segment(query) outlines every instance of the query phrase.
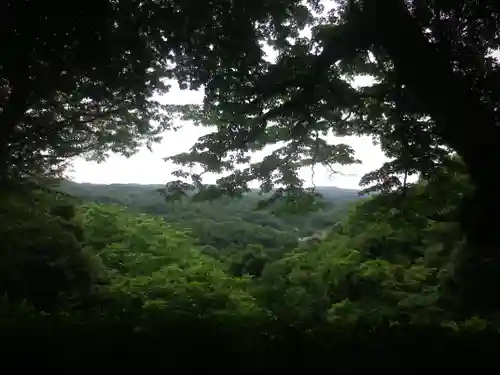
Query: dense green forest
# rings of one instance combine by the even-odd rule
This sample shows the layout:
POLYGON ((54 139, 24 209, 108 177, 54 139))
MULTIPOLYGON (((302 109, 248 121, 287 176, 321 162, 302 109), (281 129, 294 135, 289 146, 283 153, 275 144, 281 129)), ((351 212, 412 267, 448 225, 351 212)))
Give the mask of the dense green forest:
POLYGON ((267 208, 258 209, 259 195, 252 192, 240 198, 223 197, 212 201, 195 202, 189 197, 167 203, 158 186, 142 185, 100 185, 63 183, 60 190, 79 198, 81 202, 71 220, 78 220, 83 233, 82 247, 91 258, 92 273, 102 288, 142 298, 144 306, 154 305, 172 313, 183 313, 186 305, 194 315, 226 314, 273 317, 281 321, 317 323, 366 319, 426 323, 468 318, 460 314, 451 290, 456 279, 451 273, 458 267, 454 262, 462 240, 457 224, 457 213, 460 196, 466 193, 468 187, 463 175, 443 171, 432 179, 412 186, 403 198, 397 193, 361 199, 354 191, 331 188, 319 188, 323 193, 322 208, 308 213, 295 214, 267 208))
POLYGON ((444 169, 433 177, 407 188, 404 197, 399 192, 360 199, 355 192, 332 188, 323 190, 331 194, 321 200, 322 208, 307 214, 279 213, 270 208, 258 209, 259 195, 254 193, 238 198, 221 198, 208 202, 195 202, 188 196, 173 202, 167 202, 154 185, 95 185, 64 182, 52 192, 32 191, 27 205, 24 200, 26 192, 7 193, 2 212, 12 219, 8 226, 2 228, 3 247, 1 283, 11 302, 18 301, 30 320, 29 306, 49 312, 64 311, 68 319, 123 319, 140 331, 156 330, 160 320, 188 318, 235 320, 249 325, 275 321, 314 326, 325 324, 345 326, 351 324, 433 324, 482 326, 495 323, 495 315, 474 316, 474 305, 468 305, 454 293, 460 277, 463 240, 458 221, 460 198, 470 190, 466 175, 444 169), (314 228, 324 234, 299 241, 314 228))
POLYGON ((264 198, 256 191, 251 192, 243 198, 235 199, 224 197, 215 201, 203 201, 195 202, 188 200, 167 202, 161 193, 163 186, 159 185, 117 184, 105 185, 79 184, 64 182, 61 187, 62 191, 88 202, 108 204, 117 204, 126 207, 132 212, 163 216, 168 223, 190 231, 192 237, 197 239, 201 245, 212 246, 219 250, 230 249, 240 249, 248 244, 260 245, 268 249, 278 249, 284 246, 288 248, 296 246, 298 240, 303 240, 312 236, 321 236, 324 231, 328 231, 345 213, 348 207, 347 203, 360 199, 357 191, 330 187, 318 187, 317 192, 322 196, 316 200, 317 209, 297 215, 289 215, 288 206, 282 204, 259 209, 258 204, 264 198), (230 234, 227 230, 228 226, 233 230, 230 234))
POLYGON ((312 371, 317 368, 395 365, 408 361, 453 365, 483 364, 498 356, 496 343, 500 327, 500 241, 496 220, 500 207, 496 172, 500 167, 500 61, 500 3, 495 0, 181 0, 103 0, 94 4, 7 0, 0 3, 0 242, 0 331, 5 343, 3 369, 11 359, 18 372, 23 363, 41 368, 48 364, 70 371, 103 369, 109 363, 113 372, 146 372, 148 364, 167 369, 232 365, 231 369, 312 371), (187 122, 200 129, 201 135, 192 147, 172 156, 166 149, 164 159, 178 166, 170 180, 159 186, 75 184, 66 175, 76 157, 103 163, 112 153, 129 157, 154 145, 187 122), (339 167, 360 163, 354 149, 331 136, 370 136, 387 158, 387 162, 360 178, 361 192, 322 187, 307 188, 300 171, 309 169, 313 186, 318 165, 335 176, 339 167), (170 104, 167 95, 173 88, 203 92, 202 104, 170 104), (206 184, 206 173, 219 176, 215 184, 206 184))

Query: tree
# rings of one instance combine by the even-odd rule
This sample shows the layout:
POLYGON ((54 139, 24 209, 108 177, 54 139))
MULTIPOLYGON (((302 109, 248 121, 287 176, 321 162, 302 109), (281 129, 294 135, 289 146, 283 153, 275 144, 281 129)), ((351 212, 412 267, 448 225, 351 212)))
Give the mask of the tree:
POLYGON ((212 0, 201 3, 192 1, 174 2, 166 0, 146 2, 136 0, 102 1, 91 7, 83 3, 70 5, 44 4, 29 0, 24 2, 6 1, 0 5, 1 38, 4 43, 0 66, 0 157, 2 178, 53 174, 64 169, 67 158, 82 155, 102 160, 109 151, 130 155, 141 145, 158 141, 159 132, 172 127, 172 106, 162 105, 154 97, 168 91, 167 79, 177 79, 183 88, 195 88, 215 77, 213 66, 228 70, 239 61, 249 65, 260 64, 258 42, 260 37, 279 28, 279 18, 301 9, 297 1, 277 5, 264 1, 247 2, 239 0, 231 1, 212 0), (255 23, 261 23, 262 27, 254 28, 255 23))
POLYGON ((270 257, 266 253, 262 246, 258 245, 251 244, 248 249, 234 255, 229 268, 230 273, 236 276, 251 275, 249 276, 260 277, 264 268, 265 268, 266 264, 270 262, 270 257))
POLYGON ((16 302, 25 300, 40 309, 49 310, 65 306, 78 305, 87 300, 93 289, 94 284, 99 281, 101 269, 92 254, 85 251, 82 246, 83 229, 76 214, 73 202, 63 196, 42 191, 31 191, 29 195, 24 192, 18 193, 2 189, 2 202, 0 206, 0 236, 2 244, 0 251, 0 290, 2 295, 10 301, 16 302))
MULTIPOLYGON (((500 210, 500 201, 497 197, 494 171, 500 166, 498 117, 499 91, 494 85, 499 73, 499 65, 490 53, 499 47, 498 29, 500 7, 496 2, 401 0, 339 1, 327 15, 314 17, 309 25, 313 27, 311 38, 299 37, 286 39, 268 38, 278 54, 277 61, 268 63, 250 77, 246 66, 226 72, 219 82, 209 82, 204 107, 189 111, 186 116, 203 125, 216 125, 216 131, 200 139, 190 152, 170 157, 177 164, 200 164, 209 172, 229 171, 229 175, 220 179, 218 183, 222 191, 232 194, 237 186, 245 190, 249 181, 259 179, 263 191, 270 191, 275 183, 285 187, 276 193, 297 196, 303 182, 298 178, 297 170, 301 167, 322 164, 332 168, 335 163, 355 163, 351 150, 346 145, 329 145, 323 137, 331 131, 338 135, 370 135, 376 138, 392 161, 362 179, 362 183, 382 192, 406 188, 408 175, 420 173, 428 178, 447 162, 447 156, 454 151, 462 158, 475 188, 474 193, 463 200, 461 224, 466 233, 469 250, 477 259, 474 273, 500 268, 500 244, 491 218, 500 210), (248 162, 248 153, 275 143, 282 146, 259 162, 242 169, 239 165, 248 162), (352 77, 361 74, 374 76, 375 85, 358 88, 352 85, 352 77)), ((200 175, 194 175, 194 185, 200 185, 200 175)), ((492 279, 489 287, 498 284, 492 279)))
MULTIPOLYGON (((384 176, 401 173, 431 172, 435 163, 448 154, 450 146, 462 155, 467 152, 453 140, 459 135, 446 133, 445 126, 458 126, 464 119, 447 121, 438 112, 450 111, 449 116, 459 117, 450 95, 440 95, 445 90, 454 91, 455 96, 464 92, 464 79, 478 80, 477 85, 487 85, 486 81, 496 73, 494 60, 486 56, 491 48, 495 48, 494 36, 490 30, 493 26, 495 10, 487 2, 481 5, 459 4, 454 8, 436 1, 433 9, 430 3, 421 1, 409 2, 395 0, 391 3, 340 2, 339 6, 324 19, 317 19, 309 25, 321 24, 314 29, 313 38, 300 38, 282 43, 272 40, 279 53, 278 62, 266 64, 259 77, 227 90, 215 83, 207 96, 204 110, 187 115, 203 124, 218 124, 217 132, 200 140, 190 155, 182 154, 172 159, 179 162, 201 162, 208 170, 231 169, 232 164, 245 160, 237 153, 261 148, 266 144, 293 140, 288 147, 282 149, 252 168, 234 173, 233 182, 241 185, 251 177, 267 180, 271 171, 289 169, 317 163, 350 162, 349 150, 342 145, 330 150, 318 136, 330 130, 340 134, 369 134, 378 138, 388 155, 397 159, 397 163, 386 166, 384 176), (418 53, 391 45, 402 41, 409 45, 421 46, 427 54, 419 57, 439 61, 448 58, 441 64, 458 67, 436 80, 437 69, 415 70, 415 64, 400 60, 406 56, 418 57, 418 53), (376 85, 355 90, 349 79, 358 74, 371 74, 376 80, 376 85), (470 75, 470 61, 460 52, 467 52, 472 60, 482 59, 482 74, 470 75), (481 41, 471 35, 447 32, 450 28, 465 27, 468 23, 481 41), (481 11, 493 18, 490 22, 480 24, 473 22, 481 11), (441 82, 446 77, 451 81, 434 91, 435 82, 441 82), (231 151, 235 153, 233 159, 227 158, 224 163, 216 162, 231 151), (434 96, 445 97, 452 104, 438 105, 443 99, 435 100, 434 96), (402 24, 405 38, 395 31, 402 24), (455 48, 446 53, 444 46, 450 44, 455 48), (429 27, 428 35, 416 29, 429 27), (417 37, 416 45, 405 42, 417 37), (411 86, 415 80, 423 89, 411 86), (341 115, 346 113, 352 114, 348 120, 341 115), (452 88, 453 82, 461 87, 452 88)), ((244 68, 225 75, 224 81, 228 83, 242 76, 244 68)), ((290 176, 284 180, 282 176, 273 181, 299 184, 290 176)), ((472 103, 480 99, 471 97, 466 99, 472 103)), ((230 183, 231 179, 222 179, 221 183, 230 183)), ((466 128, 471 128, 473 121, 469 121, 466 128)), ((367 183, 376 178, 366 178, 367 183)), ((481 95, 493 95, 485 91, 481 95)), ((460 108, 469 108, 466 103, 460 108)), ((469 166, 468 156, 464 161, 469 166)))
POLYGON ((263 310, 258 307, 254 298, 245 291, 246 279, 232 277, 225 273, 222 264, 218 261, 202 253, 187 235, 172 228, 160 218, 147 215, 135 215, 120 207, 91 204, 82 208, 83 223, 86 235, 84 244, 100 258, 110 281, 100 292, 97 308, 107 307, 106 312, 112 316, 116 307, 121 315, 121 310, 138 312, 133 324, 144 330, 155 329, 156 320, 168 321, 168 317, 191 317, 199 319, 222 316, 228 319, 241 317, 248 318, 263 316, 263 310))

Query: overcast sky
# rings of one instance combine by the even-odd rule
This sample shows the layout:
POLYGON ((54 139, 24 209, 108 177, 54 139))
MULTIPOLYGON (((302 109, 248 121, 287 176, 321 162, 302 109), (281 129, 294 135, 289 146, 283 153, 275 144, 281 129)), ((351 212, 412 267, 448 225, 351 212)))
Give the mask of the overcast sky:
MULTIPOLYGON (((162 158, 181 152, 188 151, 199 136, 204 134, 208 130, 198 128, 184 121, 182 129, 176 132, 166 132, 163 141, 155 145, 152 152, 145 148, 135 155, 129 158, 114 154, 110 156, 106 162, 99 164, 81 159, 76 159, 73 164, 73 169, 68 176, 77 182, 103 183, 101 184, 120 183, 162 184, 174 179, 169 173, 179 168, 171 163, 165 162, 162 158)), ((344 188, 357 188, 360 177, 365 173, 377 168, 386 160, 379 147, 373 145, 371 138, 365 137, 350 137, 342 138, 336 136, 333 140, 351 145, 356 152, 356 157, 361 160, 362 164, 337 168, 346 175, 331 175, 330 171, 318 166, 315 171, 314 183, 318 186, 336 186, 344 188)), ((203 96, 203 92, 183 91, 174 86, 169 94, 161 98, 164 102, 179 104, 192 104, 201 103, 203 96)), ((307 184, 311 183, 311 170, 303 170, 302 175, 307 184)), ((216 176, 208 176, 206 182, 215 182, 216 176)))

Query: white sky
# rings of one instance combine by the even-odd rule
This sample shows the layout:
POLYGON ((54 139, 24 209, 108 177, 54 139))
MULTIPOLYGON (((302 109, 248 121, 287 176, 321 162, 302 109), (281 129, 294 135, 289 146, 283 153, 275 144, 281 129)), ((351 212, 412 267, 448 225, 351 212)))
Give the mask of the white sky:
MULTIPOLYGON (((198 137, 206 133, 207 129, 196 127, 188 122, 183 122, 183 128, 176 132, 166 132, 161 143, 155 144, 151 152, 146 147, 130 158, 115 154, 111 155, 105 163, 88 162, 80 158, 74 160, 72 171, 67 176, 76 182, 83 182, 105 184, 118 183, 161 184, 177 178, 169 174, 180 167, 163 160, 164 157, 187 151, 196 141, 198 137)), ((387 160, 378 146, 373 145, 371 137, 332 137, 331 141, 349 144, 356 152, 356 157, 361 160, 363 164, 341 167, 337 169, 346 175, 335 174, 333 177, 328 169, 318 166, 315 170, 314 184, 318 186, 335 186, 343 188, 359 188, 358 182, 362 175, 381 166, 381 164, 387 160)), ((162 101, 174 104, 200 104, 204 96, 202 91, 182 91, 175 86, 168 94, 160 99, 162 101)), ((307 184, 311 184, 311 170, 304 170, 301 174, 307 184)), ((206 176, 206 182, 215 182, 216 176, 206 176)))

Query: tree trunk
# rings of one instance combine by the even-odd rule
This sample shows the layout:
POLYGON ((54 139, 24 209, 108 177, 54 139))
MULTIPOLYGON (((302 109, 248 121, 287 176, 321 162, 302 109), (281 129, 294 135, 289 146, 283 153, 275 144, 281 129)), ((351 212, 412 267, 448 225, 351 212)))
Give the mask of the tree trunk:
POLYGON ((446 143, 460 155, 468 169, 471 180, 475 187, 475 191, 472 197, 463 203, 462 222, 466 235, 468 256, 464 258, 469 282, 474 278, 485 276, 484 282, 468 291, 469 296, 479 303, 473 296, 488 295, 496 299, 494 290, 500 286, 500 237, 497 233, 496 217, 500 212, 500 197, 497 187, 498 181, 496 174, 500 169, 500 131, 494 111, 482 103, 479 94, 473 91, 463 77, 453 72, 450 60, 431 45, 409 13, 403 0, 370 0, 365 3, 364 9, 369 16, 373 34, 379 37, 373 42, 384 49, 394 63, 396 71, 401 80, 417 97, 422 107, 426 109, 435 122, 437 131, 446 143))

